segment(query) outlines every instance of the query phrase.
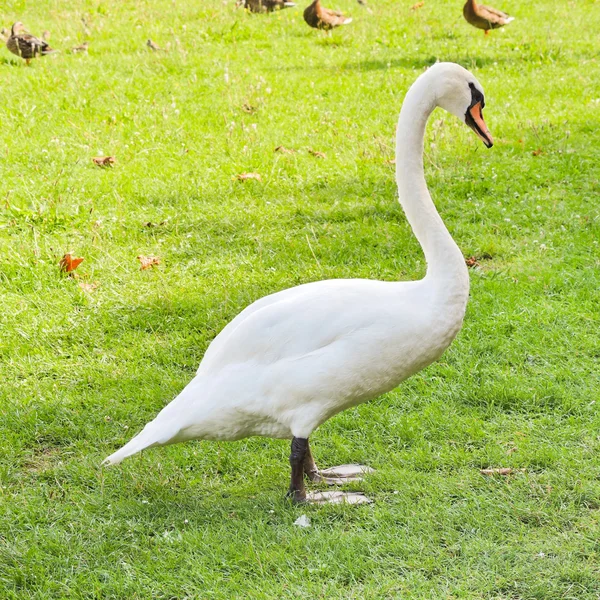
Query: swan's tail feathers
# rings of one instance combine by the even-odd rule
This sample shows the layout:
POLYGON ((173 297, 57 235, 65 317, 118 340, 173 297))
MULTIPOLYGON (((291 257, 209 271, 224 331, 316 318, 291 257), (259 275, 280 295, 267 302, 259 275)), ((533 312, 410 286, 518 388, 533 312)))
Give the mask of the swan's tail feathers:
POLYGON ((173 432, 165 432, 164 423, 159 425, 153 420, 136 436, 121 448, 106 458, 102 463, 103 466, 115 465, 120 463, 125 459, 143 450, 154 446, 167 444, 176 435, 177 431, 173 432))

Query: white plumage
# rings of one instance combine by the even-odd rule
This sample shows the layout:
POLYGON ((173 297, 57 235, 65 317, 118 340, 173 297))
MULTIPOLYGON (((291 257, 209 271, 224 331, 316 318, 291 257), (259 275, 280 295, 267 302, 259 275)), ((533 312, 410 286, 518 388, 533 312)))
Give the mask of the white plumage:
POLYGON ((440 219, 428 192, 423 173, 422 151, 426 119, 437 105, 464 119, 473 104, 473 85, 483 99, 481 87, 469 72, 453 63, 439 63, 420 76, 405 97, 397 131, 396 170, 400 201, 429 263, 425 279, 411 282, 387 282, 357 279, 321 281, 298 286, 264 297, 246 308, 221 331, 207 350, 193 381, 134 438, 103 462, 112 465, 146 448, 193 439, 234 440, 253 435, 281 438, 308 438, 314 429, 340 411, 376 397, 396 387, 403 380, 437 359, 452 341, 462 325, 469 290, 468 275, 463 256, 440 219))

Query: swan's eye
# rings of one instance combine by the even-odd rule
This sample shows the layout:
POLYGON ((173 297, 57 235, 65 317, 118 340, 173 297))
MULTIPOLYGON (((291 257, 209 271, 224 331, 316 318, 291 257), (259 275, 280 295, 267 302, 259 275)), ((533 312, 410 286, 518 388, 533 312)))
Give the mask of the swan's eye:
POLYGON ((470 107, 472 107, 478 103, 481 103, 481 108, 485 106, 483 93, 477 88, 473 82, 469 82, 469 86, 471 93, 471 102, 470 107))

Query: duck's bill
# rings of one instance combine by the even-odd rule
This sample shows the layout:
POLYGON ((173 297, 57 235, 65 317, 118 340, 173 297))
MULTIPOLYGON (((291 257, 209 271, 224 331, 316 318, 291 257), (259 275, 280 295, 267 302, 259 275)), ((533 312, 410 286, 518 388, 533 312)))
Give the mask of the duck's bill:
POLYGON ((478 102, 470 107, 467 112, 465 117, 466 123, 478 136, 483 142, 487 148, 491 148, 493 145, 493 139, 482 116, 481 102, 478 102))

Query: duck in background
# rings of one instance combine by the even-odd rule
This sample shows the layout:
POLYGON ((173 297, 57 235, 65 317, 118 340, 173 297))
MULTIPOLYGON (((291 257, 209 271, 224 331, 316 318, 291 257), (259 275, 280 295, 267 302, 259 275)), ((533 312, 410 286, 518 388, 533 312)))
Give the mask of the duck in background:
POLYGON ((467 0, 463 8, 463 14, 466 21, 475 27, 483 30, 486 36, 490 29, 494 29, 499 28, 511 22, 514 18, 503 12, 494 8, 483 5, 476 4, 475 0, 467 0))
POLYGON ((327 31, 340 26, 348 24, 353 20, 350 18, 346 17, 343 13, 322 7, 320 0, 315 0, 304 10, 304 21, 311 27, 327 31))
POLYGON ((31 59, 57 52, 49 46, 47 42, 32 35, 26 32, 22 22, 15 22, 11 29, 11 34, 6 43, 7 49, 14 54, 24 59, 29 66, 31 59))

